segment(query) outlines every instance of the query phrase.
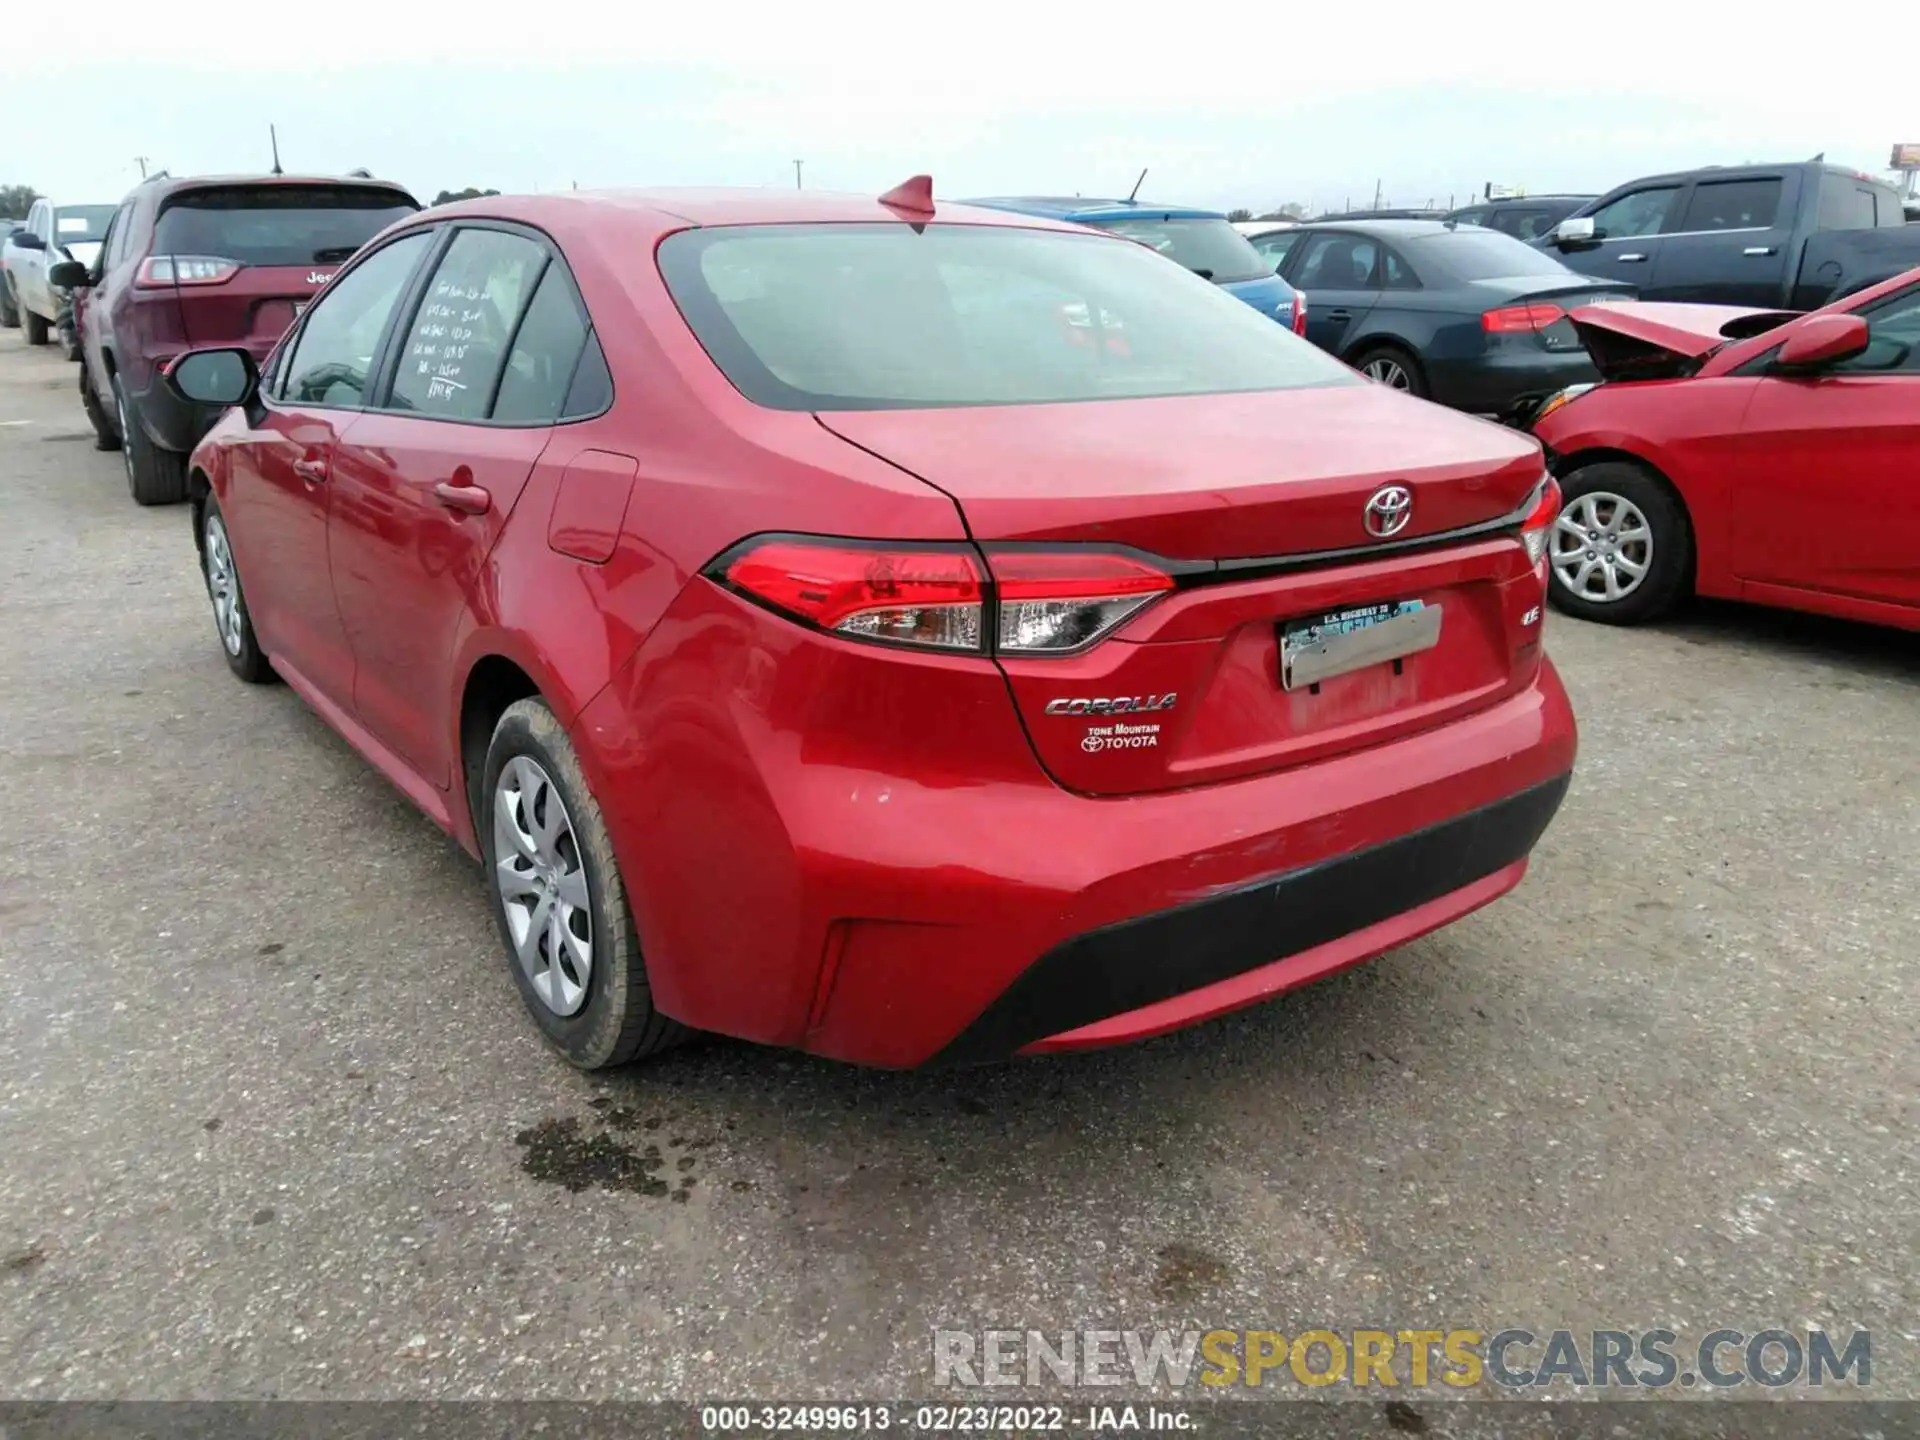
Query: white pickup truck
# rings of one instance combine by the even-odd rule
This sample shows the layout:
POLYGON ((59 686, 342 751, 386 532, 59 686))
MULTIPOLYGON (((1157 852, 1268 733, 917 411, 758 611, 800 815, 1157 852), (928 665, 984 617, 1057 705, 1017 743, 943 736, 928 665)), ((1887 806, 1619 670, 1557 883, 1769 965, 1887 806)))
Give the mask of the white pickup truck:
POLYGON ((8 239, 0 255, 12 309, 17 313, 29 344, 45 344, 68 302, 68 296, 48 283, 47 276, 52 266, 70 258, 90 267, 98 255, 108 226, 117 207, 110 204, 59 205, 44 198, 34 201, 23 227, 8 239))

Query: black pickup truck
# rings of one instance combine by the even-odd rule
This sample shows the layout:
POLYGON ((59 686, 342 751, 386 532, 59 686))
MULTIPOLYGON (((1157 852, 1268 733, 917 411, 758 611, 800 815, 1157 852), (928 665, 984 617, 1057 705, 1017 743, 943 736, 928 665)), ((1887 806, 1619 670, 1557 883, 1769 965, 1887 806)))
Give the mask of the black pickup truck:
POLYGON ((1637 179, 1581 207, 1535 243, 1585 275, 1633 284, 1644 300, 1727 304, 1772 309, 1809 310, 1920 264, 1920 224, 1908 224, 1898 191, 1868 174, 1819 162, 1710 168, 1637 179))

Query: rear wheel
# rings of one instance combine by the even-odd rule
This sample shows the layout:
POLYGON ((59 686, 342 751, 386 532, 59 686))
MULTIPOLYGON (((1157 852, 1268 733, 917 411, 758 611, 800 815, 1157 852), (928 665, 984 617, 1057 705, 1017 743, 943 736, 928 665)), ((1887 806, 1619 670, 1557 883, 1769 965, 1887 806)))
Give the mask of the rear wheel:
POLYGON ((18 328, 20 324, 20 313, 9 281, 4 274, 0 274, 0 328, 18 328))
POLYGON ((146 506, 177 503, 187 498, 186 457, 155 445, 132 415, 120 377, 115 374, 112 384, 118 427, 122 440, 122 450, 129 490, 136 503, 146 506))
POLYGON ((200 519, 202 567, 218 633, 230 670, 246 683, 263 684, 277 678, 255 635, 222 514, 213 496, 207 495, 200 519))
POLYGON ((21 314, 27 345, 42 346, 48 343, 49 335, 49 325, 45 319, 29 309, 23 308, 21 314))
POLYGON ((1380 345, 1364 349, 1350 360, 1351 365, 1369 378, 1391 389, 1422 397, 1428 394, 1426 380, 1417 360, 1408 352, 1398 346, 1380 345))
POLYGON ((82 407, 94 432, 96 449, 110 452, 121 449, 121 438, 112 421, 100 403, 89 368, 83 354, 80 361, 79 384, 82 407))
POLYGON ((533 697, 509 705, 494 729, 483 772, 484 809, 474 816, 508 965, 524 1003, 550 1042, 575 1066, 589 1070, 617 1065, 663 1050, 687 1035, 684 1027, 655 1011, 636 929, 606 826, 564 729, 544 702, 533 697))
POLYGON ((1638 464, 1622 461, 1601 461, 1575 469, 1561 481, 1563 507, 1549 534, 1550 598, 1557 609, 1580 618, 1615 624, 1642 623, 1667 612, 1687 588, 1693 561, 1693 537, 1684 506, 1666 483, 1638 464))

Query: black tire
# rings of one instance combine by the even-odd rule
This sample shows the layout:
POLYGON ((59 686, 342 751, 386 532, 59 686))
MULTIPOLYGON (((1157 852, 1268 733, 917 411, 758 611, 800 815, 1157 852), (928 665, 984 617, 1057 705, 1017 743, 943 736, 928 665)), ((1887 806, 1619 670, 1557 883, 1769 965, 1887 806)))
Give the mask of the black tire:
POLYGON ((180 503, 188 497, 186 456, 156 446, 131 413, 120 378, 116 373, 110 385, 115 398, 117 426, 123 440, 123 454, 129 490, 136 503, 145 506, 180 503))
POLYGON ((1410 352, 1398 345, 1382 343, 1365 345, 1351 356, 1347 362, 1355 369, 1366 375, 1369 366, 1390 367, 1393 372, 1404 377, 1404 384, 1391 381, 1383 376, 1369 376, 1389 387, 1425 399, 1430 392, 1424 372, 1417 358, 1410 352))
POLYGON ((1691 525, 1684 504, 1664 479, 1644 466, 1629 461, 1607 460, 1581 466, 1562 478, 1562 519, 1548 532, 1549 598, 1556 609, 1577 618, 1618 625, 1644 623, 1667 613, 1691 588, 1695 552, 1691 525), (1608 558, 1614 557, 1616 578, 1620 562, 1642 564, 1645 572, 1616 598, 1605 598, 1608 558), (1608 532, 1616 526, 1630 537, 1638 528, 1619 506, 1622 501, 1640 514, 1649 533, 1644 543, 1624 542, 1608 532), (1579 547, 1582 535, 1595 543, 1590 551, 1579 547), (1597 522, 1589 531, 1580 527, 1586 518, 1597 522), (1573 581, 1563 576, 1563 568, 1574 568, 1573 581), (1574 587, 1584 574, 1584 588, 1574 587))
POLYGON ((33 311, 22 308, 21 315, 27 344, 33 346, 43 346, 48 343, 50 328, 46 320, 33 311))
MULTIPOLYGON (((501 716, 489 744, 473 814, 485 864, 490 898, 508 966, 526 1006, 551 1044, 572 1064, 586 1071, 615 1066, 663 1051, 687 1036, 687 1028, 656 1011, 624 886, 601 811, 591 794, 568 736, 544 701, 534 697, 513 703, 501 716), (496 830, 503 776, 507 777, 513 813, 524 837, 532 840, 542 820, 563 822, 563 831, 549 843, 559 871, 584 880, 591 962, 580 988, 576 953, 569 948, 564 966, 552 965, 553 927, 528 925, 532 964, 550 986, 552 971, 563 970, 563 986, 585 991, 572 1005, 549 1005, 517 951, 502 875, 496 830), (539 771, 529 785, 525 766, 508 767, 525 759, 539 771), (557 793, 564 815, 554 818, 549 807, 557 793)), ((531 879, 542 872, 525 844, 516 846, 531 879)), ((558 923, 578 939, 577 909, 558 923)), ((539 914, 537 901, 524 918, 529 922, 539 914)))
POLYGON ((20 313, 11 288, 11 282, 0 273, 0 328, 18 328, 20 324, 20 313))
POLYGON ((91 373, 83 354, 80 361, 79 385, 82 407, 94 432, 96 449, 105 453, 121 449, 121 439, 110 418, 100 403, 92 382, 91 373))
POLYGON ((195 519, 202 574, 213 610, 217 636, 230 669, 241 680, 250 684, 269 684, 278 678, 257 640, 223 518, 215 499, 209 494, 196 509, 195 519), (233 607, 223 613, 221 593, 229 593, 233 607))

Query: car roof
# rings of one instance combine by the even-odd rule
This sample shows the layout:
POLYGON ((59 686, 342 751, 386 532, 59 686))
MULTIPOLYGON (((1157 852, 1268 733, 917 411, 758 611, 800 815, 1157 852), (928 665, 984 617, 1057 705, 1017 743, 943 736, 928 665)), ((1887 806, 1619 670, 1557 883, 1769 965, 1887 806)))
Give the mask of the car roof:
POLYGON ((1559 201, 1584 201, 1600 198, 1596 193, 1552 192, 1531 194, 1526 196, 1510 196, 1472 202, 1459 208, 1463 210, 1508 206, 1524 206, 1540 202, 1559 201))
POLYGON ((1164 204, 1156 202, 1080 197, 1011 196, 968 199, 965 204, 1083 224, 1097 224, 1136 216, 1170 219, 1226 219, 1225 212, 1208 208, 1164 204))
POLYGON ((164 197, 196 189, 238 186, 333 186, 388 189, 412 199, 411 192, 397 182, 371 177, 336 175, 238 174, 157 177, 143 183, 135 192, 164 197))
MULTIPOLYGON (((1391 238, 1408 239, 1454 232, 1460 228, 1457 223, 1435 219, 1373 219, 1369 220, 1334 220, 1309 222, 1298 228, 1313 230, 1336 229, 1391 238)), ((1475 233, 1482 233, 1473 227, 1467 227, 1475 233)))
MULTIPOLYGON (((878 196, 813 190, 803 191, 743 187, 735 188, 661 188, 566 191, 553 194, 481 197, 433 207, 434 217, 469 215, 516 220, 538 227, 559 226, 574 229, 596 218, 618 217, 657 232, 712 225, 903 222, 903 212, 884 206, 878 196)), ((940 222, 1067 230, 1072 228, 1040 217, 1022 216, 972 203, 936 200, 931 218, 940 222)))

